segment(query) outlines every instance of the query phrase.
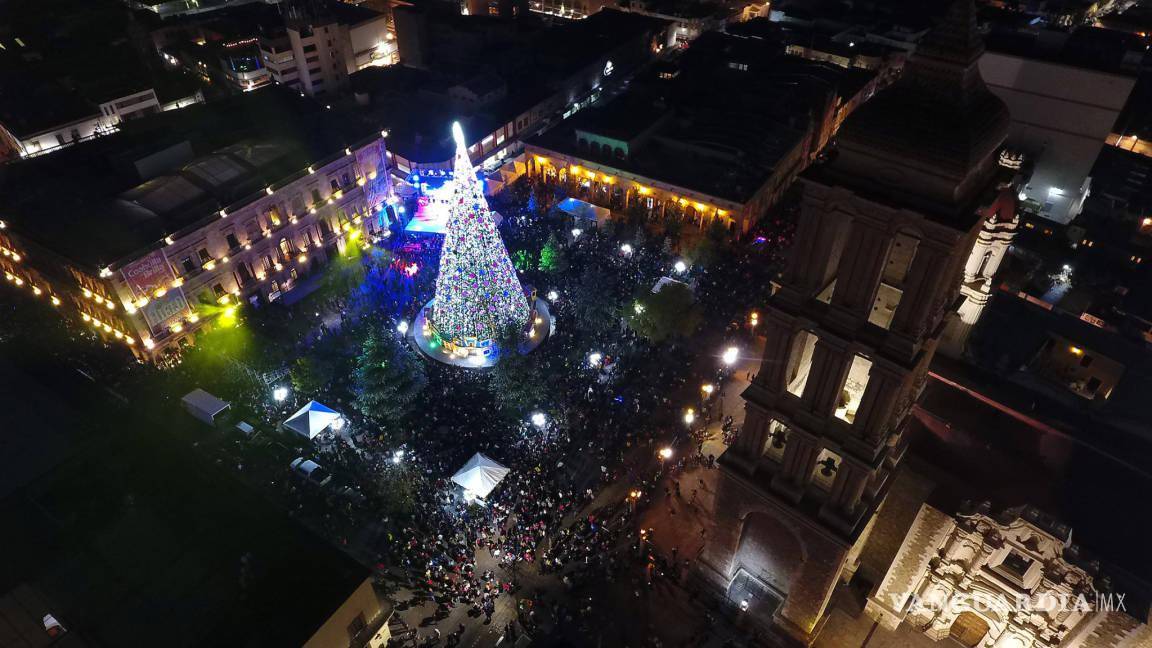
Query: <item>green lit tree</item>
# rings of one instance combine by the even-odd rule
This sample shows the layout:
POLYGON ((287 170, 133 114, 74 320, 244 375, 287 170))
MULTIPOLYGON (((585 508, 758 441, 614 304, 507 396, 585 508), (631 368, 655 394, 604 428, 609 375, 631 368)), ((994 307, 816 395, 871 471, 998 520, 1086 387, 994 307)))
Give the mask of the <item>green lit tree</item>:
POLYGON ((633 331, 656 345, 671 339, 686 337, 694 333, 700 324, 702 316, 699 306, 694 303, 694 295, 688 286, 678 281, 666 285, 657 293, 648 292, 637 298, 626 316, 626 322, 633 331))
POLYGON ((528 250, 519 250, 512 255, 513 264, 516 268, 522 271, 526 271, 532 268, 535 263, 533 255, 528 250))
POLYGON ((565 271, 568 266, 568 262, 566 253, 555 233, 551 233, 548 238, 540 253, 539 262, 538 266, 541 271, 551 273, 560 273, 565 271))
POLYGON ((356 406, 364 416, 378 423, 393 423, 407 415, 427 383, 423 364, 403 345, 392 336, 372 331, 363 342, 354 373, 356 397, 356 406))

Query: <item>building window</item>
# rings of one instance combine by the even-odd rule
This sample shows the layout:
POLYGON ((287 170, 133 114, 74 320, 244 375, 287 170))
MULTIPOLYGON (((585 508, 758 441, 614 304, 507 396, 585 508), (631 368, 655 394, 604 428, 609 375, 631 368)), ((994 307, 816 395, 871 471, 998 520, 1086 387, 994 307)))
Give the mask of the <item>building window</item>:
POLYGON ((318 188, 312 188, 311 191, 311 196, 313 203, 318 204, 321 202, 321 196, 318 188))
POLYGON ((227 294, 221 283, 217 283, 212 286, 212 289, 217 299, 219 299, 223 297, 227 294))
POLYGON ((282 238, 279 243, 279 247, 283 256, 286 258, 290 258, 293 252, 291 244, 286 238, 282 238))
POLYGON ((786 372, 786 387, 788 392, 796 396, 802 396, 810 371, 814 349, 818 337, 809 331, 805 330, 797 333, 793 340, 786 372))
POLYGON ((768 426, 768 434, 766 438, 763 455, 778 462, 782 461, 788 438, 788 431, 787 426, 775 419, 771 419, 768 426))
POLYGON ((897 233, 889 250, 880 284, 878 288, 868 320, 871 323, 884 329, 889 328, 902 296, 905 281, 918 247, 919 239, 904 233, 897 233))
POLYGON ((868 384, 872 362, 863 356, 858 354, 854 357, 839 396, 835 413, 836 417, 849 423, 853 423, 857 411, 868 384))
POLYGON ((198 252, 199 258, 202 264, 212 260, 211 256, 206 248, 201 248, 198 252))
POLYGON ((184 257, 181 263, 184 273, 191 273, 195 271, 195 266, 193 262, 191 256, 187 257, 184 257))
POLYGON ((830 491, 835 481, 836 474, 840 467, 842 459, 838 454, 824 447, 818 457, 812 473, 813 483, 819 488, 825 491, 830 491))
POLYGON ((226 236, 226 241, 228 245, 230 250, 238 249, 241 245, 239 241, 234 232, 229 232, 226 236))

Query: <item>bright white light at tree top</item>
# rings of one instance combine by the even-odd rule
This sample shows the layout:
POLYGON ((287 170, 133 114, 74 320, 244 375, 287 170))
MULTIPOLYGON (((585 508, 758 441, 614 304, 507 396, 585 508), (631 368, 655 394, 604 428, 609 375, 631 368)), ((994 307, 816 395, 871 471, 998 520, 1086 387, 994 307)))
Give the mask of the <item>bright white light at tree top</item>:
POLYGON ((398 464, 402 461, 404 454, 404 450, 397 450, 393 453, 392 460, 394 464, 398 464))
POLYGON ((333 431, 338 431, 342 430, 345 426, 346 421, 343 417, 339 417, 333 421, 330 425, 333 431))
POLYGON ((545 414, 541 412, 536 412, 531 415, 530 419, 532 424, 537 427, 544 427, 547 422, 547 418, 545 414))
POLYGON ((677 273, 682 274, 687 271, 688 267, 686 263, 682 260, 677 260, 674 265, 673 268, 677 273))
POLYGON ((601 353, 597 352, 593 352, 589 354, 588 359, 589 366, 593 367, 597 367, 601 362, 603 357, 601 353))
POLYGON ((288 389, 285 387, 276 387, 272 393, 273 399, 278 402, 282 402, 287 399, 288 393, 288 389))
POLYGON ((547 293, 546 298, 551 302, 556 302, 559 297, 558 291, 552 290, 547 293))
POLYGON ((466 142, 462 128, 459 122, 453 122, 452 127, 452 133, 455 143, 458 148, 467 148, 466 142))
POLYGON ((575 228, 571 230, 571 231, 573 238, 577 238, 583 233, 583 229, 575 228))
POLYGON ((705 383, 701 388, 704 393, 710 395, 714 392, 714 386, 709 383, 705 383))
POLYGON ((396 329, 401 335, 405 335, 409 329, 409 325, 407 321, 401 320, 397 325, 396 329))
POLYGON ((627 256, 631 256, 634 250, 632 246, 627 243, 625 243, 620 246, 620 250, 623 255, 627 256))
POLYGON ((733 346, 726 348, 722 355, 722 361, 727 365, 732 365, 736 363, 739 357, 739 351, 737 347, 733 346))
POLYGON ((673 450, 669 447, 664 447, 659 451, 659 455, 661 458, 666 460, 671 458, 673 455, 673 450))
POLYGON ((696 420, 696 415, 693 409, 689 408, 685 413, 683 417, 685 424, 691 425, 696 420))

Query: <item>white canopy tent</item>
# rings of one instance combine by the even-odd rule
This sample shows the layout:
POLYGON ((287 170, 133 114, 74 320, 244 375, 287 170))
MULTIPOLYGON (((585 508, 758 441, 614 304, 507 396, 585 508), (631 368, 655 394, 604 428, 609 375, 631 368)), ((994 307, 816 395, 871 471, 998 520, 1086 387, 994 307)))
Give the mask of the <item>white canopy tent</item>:
POLYGON ((491 492, 511 470, 481 453, 476 453, 463 467, 452 476, 452 481, 461 486, 468 495, 483 499, 488 496, 491 492))
POLYGON ((313 400, 307 404, 282 423, 282 426, 311 440, 334 425, 338 428, 340 424, 336 421, 342 421, 342 415, 324 405, 313 400))

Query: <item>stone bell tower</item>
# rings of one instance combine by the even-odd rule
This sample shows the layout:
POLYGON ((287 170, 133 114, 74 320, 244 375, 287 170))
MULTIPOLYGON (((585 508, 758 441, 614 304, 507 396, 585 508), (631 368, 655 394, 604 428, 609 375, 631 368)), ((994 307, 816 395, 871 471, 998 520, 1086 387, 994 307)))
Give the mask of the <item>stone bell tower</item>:
POLYGON ((1010 189, 996 160, 1010 123, 1005 105, 986 88, 976 64, 984 48, 976 29, 974 1, 959 0, 919 45, 899 81, 857 110, 842 126, 833 159, 802 176, 803 198, 799 226, 789 263, 765 312, 766 345, 760 372, 745 393, 746 421, 738 441, 723 455, 717 530, 701 557, 705 575, 731 592, 732 584, 752 582, 770 604, 760 606, 778 637, 804 646, 814 640, 836 581, 853 577, 861 551, 905 449, 904 429, 947 321, 955 313, 966 264, 992 203, 1010 189))

